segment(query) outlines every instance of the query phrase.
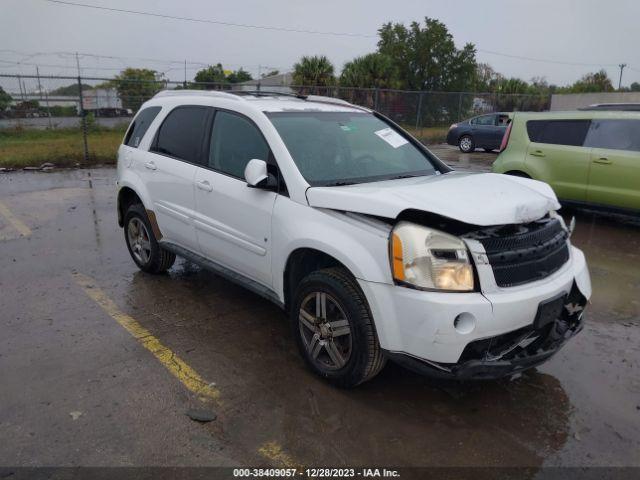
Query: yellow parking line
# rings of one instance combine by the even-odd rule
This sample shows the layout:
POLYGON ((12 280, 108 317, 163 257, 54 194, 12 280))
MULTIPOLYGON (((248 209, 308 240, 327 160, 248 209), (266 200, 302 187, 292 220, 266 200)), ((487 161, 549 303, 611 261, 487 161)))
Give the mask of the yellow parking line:
POLYGON ((281 445, 274 441, 271 441, 264 444, 258 449, 258 453, 278 467, 303 469, 304 468, 287 453, 282 449, 281 445))
POLYGON ((0 201, 0 214, 6 218, 8 222, 12 225, 14 229, 18 231, 22 236, 26 237, 30 236, 32 232, 30 228, 20 220, 14 216, 7 206, 0 201))
POLYGON ((146 329, 130 316, 122 312, 118 307, 101 289, 97 287, 93 279, 80 273, 73 273, 73 278, 89 297, 97 303, 103 310, 123 327, 160 361, 163 366, 171 373, 188 389, 198 395, 215 400, 219 399, 220 393, 217 389, 208 384, 198 373, 155 337, 146 329))

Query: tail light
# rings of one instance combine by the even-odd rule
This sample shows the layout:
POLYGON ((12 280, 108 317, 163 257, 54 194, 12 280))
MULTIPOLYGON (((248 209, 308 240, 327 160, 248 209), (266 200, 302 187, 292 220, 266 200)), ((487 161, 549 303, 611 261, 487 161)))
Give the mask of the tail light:
POLYGON ((511 121, 508 126, 503 137, 500 147, 500 152, 504 151, 507 147, 509 140, 512 127, 513 123, 511 121))

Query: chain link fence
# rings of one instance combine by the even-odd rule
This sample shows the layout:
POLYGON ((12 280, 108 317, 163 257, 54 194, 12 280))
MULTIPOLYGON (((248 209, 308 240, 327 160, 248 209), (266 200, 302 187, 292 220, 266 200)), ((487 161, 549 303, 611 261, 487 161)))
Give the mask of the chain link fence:
POLYGON ((254 91, 318 95, 338 98, 379 111, 399 124, 425 143, 439 143, 443 141, 450 124, 477 115, 494 112, 529 111, 542 111, 550 109, 550 95, 511 95, 484 93, 411 91, 333 86, 272 86, 187 82, 159 80, 0 74, 0 83, 12 99, 0 104, 0 167, 18 167, 50 162, 62 166, 112 163, 127 126, 142 104, 163 89, 193 89, 235 91, 254 91))

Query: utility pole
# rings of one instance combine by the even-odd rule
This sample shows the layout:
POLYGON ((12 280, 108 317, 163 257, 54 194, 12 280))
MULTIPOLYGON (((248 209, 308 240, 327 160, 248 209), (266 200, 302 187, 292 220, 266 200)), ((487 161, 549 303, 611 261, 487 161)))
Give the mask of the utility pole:
MULTIPOLYGON (((49 128, 53 127, 52 126, 50 107, 49 103, 48 94, 45 95, 46 103, 46 107, 47 111, 48 121, 49 128)), ((40 100, 42 100, 43 95, 41 82, 40 79, 39 72, 39 68, 36 64, 36 72, 37 76, 38 88, 40 96, 40 100)))
POLYGON ((87 128, 86 117, 83 102, 82 84, 81 77, 81 73, 78 53, 76 51, 76 60, 78 73, 77 82, 78 80, 79 100, 79 111, 81 118, 82 131, 83 135, 84 159, 85 163, 88 163, 89 151, 88 153, 87 132, 87 128))
POLYGON ((39 71, 39 69, 37 65, 36 67, 36 73, 38 89, 40 100, 42 100, 42 88, 40 80, 39 71))
POLYGON ((23 103, 25 100, 25 96, 24 96, 22 80, 20 75, 18 73, 18 84, 20 92, 20 96, 21 96, 23 103))
POLYGON ((260 65, 258 65, 258 78, 257 87, 257 91, 260 91, 261 89, 261 78, 262 66, 260 65))
POLYGON ((183 88, 186 89, 187 87, 187 62, 185 58, 184 63, 184 79, 183 88))
POLYGON ((621 63, 620 65, 619 63, 620 70, 619 85, 618 90, 622 89, 621 88, 622 78, 624 68, 628 65, 625 63, 621 63))

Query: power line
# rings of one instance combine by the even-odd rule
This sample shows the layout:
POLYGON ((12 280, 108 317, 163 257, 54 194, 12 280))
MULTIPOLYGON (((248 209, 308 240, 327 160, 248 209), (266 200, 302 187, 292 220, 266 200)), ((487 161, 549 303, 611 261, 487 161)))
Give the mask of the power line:
MULTIPOLYGON (((201 19, 197 18, 176 16, 145 11, 122 9, 61 0, 43 0, 50 3, 107 11, 155 17, 159 18, 211 24, 234 27, 279 31, 293 33, 301 33, 321 35, 342 36, 369 38, 377 38, 376 34, 310 30, 271 26, 228 22, 210 19, 201 19)), ((617 64, 593 63, 564 61, 558 60, 550 60, 505 53, 482 49, 476 49, 478 52, 520 60, 561 65, 584 66, 617 67, 617 64)))
POLYGON ((600 67, 618 67, 618 64, 590 63, 575 62, 571 62, 556 60, 549 60, 518 55, 506 54, 504 53, 481 49, 475 49, 479 52, 499 56, 515 59, 537 62, 546 63, 577 66, 600 67))
MULTIPOLYGON (((124 60, 132 60, 169 65, 174 65, 182 67, 186 59, 179 60, 169 59, 161 59, 144 57, 104 55, 84 52, 77 52, 80 58, 86 58, 107 59, 120 61, 125 65, 124 60)), ((29 53, 10 49, 0 49, 0 53, 7 53, 24 56, 30 59, 40 56, 54 56, 75 58, 76 53, 64 51, 42 52, 29 53)), ((207 62, 191 60, 186 60, 187 65, 194 65, 190 69, 205 67, 214 65, 218 62, 207 62)), ((235 67, 259 67, 260 65, 256 64, 239 64, 235 63, 221 62, 223 65, 235 67)), ((6 63, 11 63, 27 65, 35 65, 37 64, 27 62, 23 60, 10 62, 6 60, 0 60, 6 63)), ((284 67, 262 65, 264 67, 274 69, 281 69, 284 67)), ((63 65, 49 65, 53 67, 66 67, 63 65)), ((41 62, 37 65, 44 66, 41 62)), ((103 68, 110 69, 116 70, 116 68, 103 68)), ((170 70, 175 69, 173 66, 170 70)))
MULTIPOLYGON (((9 61, 0 59, 0 63, 12 64, 17 66, 22 65, 42 67, 55 68, 66 68, 64 69, 77 68, 71 65, 51 64, 38 63, 26 62, 21 62, 9 61)), ((83 68, 96 70, 115 71, 119 71, 123 68, 107 67, 84 67, 83 68)))
POLYGON ((58 0, 43 0, 52 3, 108 11, 138 15, 150 16, 160 18, 200 23, 213 24, 226 26, 278 31, 293 33, 300 33, 321 35, 344 36, 353 37, 374 38, 378 36, 376 35, 357 33, 309 30, 289 28, 285 27, 258 25, 227 22, 209 19, 201 19, 197 18, 176 16, 151 12, 115 8, 58 0))

